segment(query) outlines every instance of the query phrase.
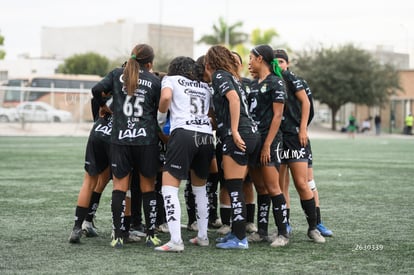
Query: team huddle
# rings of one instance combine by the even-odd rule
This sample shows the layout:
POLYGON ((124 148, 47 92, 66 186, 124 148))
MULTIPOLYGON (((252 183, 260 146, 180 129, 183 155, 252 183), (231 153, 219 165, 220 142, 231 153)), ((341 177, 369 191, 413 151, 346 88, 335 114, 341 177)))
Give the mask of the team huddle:
POLYGON ((69 238, 69 243, 79 243, 82 234, 89 237, 98 235, 92 222, 102 193, 108 181, 113 180, 111 207, 112 213, 112 247, 121 248, 127 243, 145 238, 145 244, 160 252, 180 252, 184 250, 181 228, 182 213, 179 197, 180 182, 187 181, 185 194, 188 217, 188 229, 198 233, 188 241, 190 245, 209 246, 208 228, 216 228, 221 236, 215 240, 215 247, 222 249, 248 249, 251 242, 269 242, 271 247, 287 246, 291 237, 289 185, 290 171, 308 224, 307 236, 316 243, 323 243, 333 233, 322 224, 318 193, 313 179, 312 154, 307 129, 313 117, 312 94, 305 80, 298 77, 288 69, 289 59, 285 50, 274 50, 268 45, 255 46, 250 52, 248 65, 251 79, 241 78, 242 58, 222 45, 211 46, 206 54, 196 60, 182 56, 174 58, 170 63, 166 74, 152 72, 154 53, 152 47, 144 43, 134 46, 128 61, 120 68, 115 68, 92 88, 92 109, 95 121, 88 140, 85 156, 85 174, 75 211, 75 223, 69 238), (157 232, 169 232, 170 240, 164 245, 157 236, 157 232), (268 230, 270 211, 277 229, 272 235, 268 230), (255 206, 253 185, 257 194, 257 227, 254 223, 255 206), (145 229, 140 219, 141 203, 145 220, 145 229), (218 187, 219 185, 220 219, 218 215, 218 187))

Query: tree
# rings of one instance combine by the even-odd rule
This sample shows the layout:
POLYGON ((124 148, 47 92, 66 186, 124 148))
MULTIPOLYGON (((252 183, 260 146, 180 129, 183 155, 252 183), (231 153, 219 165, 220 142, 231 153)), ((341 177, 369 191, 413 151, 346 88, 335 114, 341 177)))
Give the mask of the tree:
MULTIPOLYGON (((286 44, 282 44, 276 43, 279 36, 278 32, 274 29, 272 28, 264 30, 262 30, 258 28, 256 28, 251 32, 250 37, 250 43, 253 47, 259 45, 268 45, 275 49, 281 48, 285 49, 289 51, 290 49, 286 44)), ((247 49, 243 52, 244 54, 247 50, 247 56, 246 54, 247 58, 249 54, 251 49, 247 49)), ((246 72, 248 72, 248 69, 245 65, 244 70, 246 72)))
POLYGON ((243 24, 243 22, 239 21, 232 25, 228 25, 222 17, 219 17, 219 21, 217 25, 215 23, 213 26, 213 34, 207 35, 202 36, 197 43, 204 43, 208 45, 227 44, 231 49, 239 44, 245 43, 248 39, 248 35, 238 30, 243 24), (228 34, 228 39, 226 38, 228 34))
MULTIPOLYGON (((397 71, 390 65, 382 65, 369 53, 355 47, 351 44, 347 44, 336 49, 332 48, 309 51, 299 54, 295 68, 296 72, 305 78, 310 85, 314 98, 318 100, 322 103, 327 104, 331 110, 334 119, 340 107, 347 103, 364 104, 370 106, 374 106, 381 105, 388 101, 389 97, 401 88, 399 84, 399 79, 397 71)), ((331 129, 336 131, 336 120, 332 119, 331 129)))
POLYGON ((60 65, 58 69, 58 73, 73 74, 94 74, 104 76, 108 73, 110 61, 107 58, 96 53, 90 52, 83 54, 77 54, 65 59, 64 64, 60 65))
POLYGON ((250 37, 250 41, 252 45, 262 45, 260 44, 272 45, 273 40, 278 37, 279 37, 279 35, 275 29, 271 28, 272 29, 262 30, 258 28, 257 28, 253 30, 250 37))
MULTIPOLYGON (((279 35, 275 29, 271 29, 263 30, 256 28, 251 32, 250 37, 250 44, 252 47, 263 44, 269 45, 275 48, 276 48, 273 44, 276 37, 277 39, 279 35)), ((243 65, 243 70, 242 75, 249 76, 250 74, 248 70, 248 66, 244 65, 248 63, 249 58, 249 54, 251 50, 251 46, 246 46, 246 44, 239 44, 232 47, 233 52, 234 51, 235 51, 242 57, 244 66, 243 65)))
MULTIPOLYGON (((4 50, 0 49, 0 60, 4 59, 5 58, 6 52, 4 50)), ((4 36, 0 35, 0 46, 3 46, 4 44, 4 36)))
POLYGON ((279 36, 278 32, 274 29, 272 28, 264 30, 262 30, 258 28, 257 28, 252 31, 252 32, 250 36, 250 42, 253 46, 265 44, 270 46, 274 49, 279 49, 281 48, 290 51, 290 47, 285 43, 280 43, 280 41, 278 41, 279 36))

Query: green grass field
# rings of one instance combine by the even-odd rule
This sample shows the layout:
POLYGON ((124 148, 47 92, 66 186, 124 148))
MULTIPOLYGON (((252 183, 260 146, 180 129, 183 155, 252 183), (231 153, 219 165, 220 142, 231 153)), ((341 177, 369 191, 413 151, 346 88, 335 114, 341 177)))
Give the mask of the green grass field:
MULTIPOLYGON (((111 227, 110 200, 112 185, 109 184, 102 197, 96 220, 100 235, 96 238, 82 238, 80 245, 70 245, 67 239, 72 228, 75 205, 83 177, 83 163, 86 137, 0 137, 0 274, 176 274, 394 274, 401 273, 414 274, 414 138, 396 138, 374 137, 352 139, 314 139, 312 143, 314 158, 314 171, 321 201, 322 217, 326 226, 334 231, 334 237, 328 238, 326 244, 315 244, 309 241, 306 235, 307 226, 295 189, 291 187, 292 208, 291 215, 294 235, 287 247, 276 249, 264 243, 252 244, 247 251, 225 251, 214 248, 215 232, 210 232, 211 247, 194 247, 187 243, 184 253, 165 254, 156 252, 142 243, 128 244, 121 250, 115 250, 109 246, 111 227)), ((189 239, 193 234, 183 230, 183 240, 189 239)), ((169 234, 159 234, 160 238, 165 241, 169 239, 169 234)), ((183 207, 184 223, 186 218, 183 207)))

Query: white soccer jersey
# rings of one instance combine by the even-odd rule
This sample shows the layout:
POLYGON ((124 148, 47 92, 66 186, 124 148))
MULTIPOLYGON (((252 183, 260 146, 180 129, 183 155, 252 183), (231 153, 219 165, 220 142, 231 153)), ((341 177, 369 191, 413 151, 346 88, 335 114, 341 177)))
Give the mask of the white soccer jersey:
POLYGON ((181 76, 175 75, 177 76, 165 76, 162 81, 162 89, 166 87, 172 89, 172 100, 169 108, 170 114, 171 133, 175 128, 181 128, 194 131, 212 134, 212 128, 208 113, 210 107, 211 91, 207 83, 197 81, 193 81, 181 76))

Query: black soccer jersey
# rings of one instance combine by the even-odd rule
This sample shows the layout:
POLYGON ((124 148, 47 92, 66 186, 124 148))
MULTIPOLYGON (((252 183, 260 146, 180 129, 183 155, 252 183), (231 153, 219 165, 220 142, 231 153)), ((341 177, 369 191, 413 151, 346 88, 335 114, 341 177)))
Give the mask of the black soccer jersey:
POLYGON ((284 109, 281 127, 283 135, 287 135, 298 134, 301 120, 301 113, 302 115, 301 107, 301 103, 297 99, 295 94, 299 91, 304 89, 303 82, 299 79, 297 77, 294 73, 288 70, 286 70, 281 73, 285 82, 287 95, 286 105, 285 103, 284 109))
POLYGON ((160 96, 161 84, 158 77, 146 70, 140 70, 139 75, 138 86, 133 96, 128 96, 122 80, 123 68, 117 68, 112 71, 92 89, 93 95, 99 97, 101 92, 113 94, 113 126, 111 138, 111 142, 122 145, 146 145, 158 143, 157 126, 158 124, 156 118, 160 96))
POLYGON ((308 122, 308 126, 310 124, 314 116, 314 108, 312 92, 306 80, 300 77, 297 78, 300 80, 301 80, 305 91, 306 91, 306 93, 310 102, 310 110, 308 122))
POLYGON ((258 80, 253 80, 250 86, 250 92, 248 96, 249 110, 252 117, 257 124, 259 133, 263 136, 267 136, 273 117, 273 103, 280 103, 284 104, 286 95, 284 83, 282 79, 273 74, 269 74, 263 81, 259 83, 258 80))
POLYGON ((231 135, 231 125, 229 103, 226 97, 226 93, 232 90, 236 91, 240 99, 240 116, 238 130, 240 134, 247 134, 254 133, 257 131, 255 123, 248 113, 248 108, 246 95, 244 90, 240 81, 229 73, 223 70, 218 70, 212 74, 212 87, 214 91, 213 100, 217 124, 217 134, 223 138, 226 136, 231 135))
POLYGON ((251 79, 244 77, 242 77, 242 81, 241 79, 243 90, 245 91, 246 95, 247 96, 250 92, 250 86, 252 82, 251 79))
POLYGON ((92 136, 97 139, 103 141, 107 143, 110 143, 111 139, 112 125, 112 115, 107 115, 104 117, 99 117, 95 122, 91 130, 90 136, 92 136))

